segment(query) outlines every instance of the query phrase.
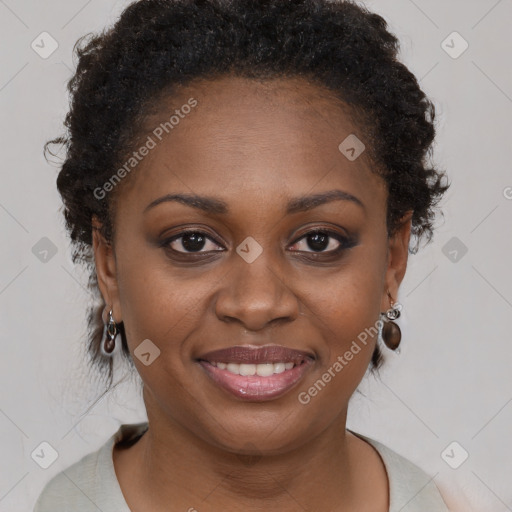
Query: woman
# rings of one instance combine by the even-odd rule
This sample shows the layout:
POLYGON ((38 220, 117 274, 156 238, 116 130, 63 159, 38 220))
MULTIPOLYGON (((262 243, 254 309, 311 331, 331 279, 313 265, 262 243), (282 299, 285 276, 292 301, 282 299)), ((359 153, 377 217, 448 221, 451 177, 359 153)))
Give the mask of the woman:
POLYGON ((90 314, 92 361, 112 379, 112 357, 123 354, 141 377, 148 422, 123 426, 99 449, 52 479, 38 499, 36 511, 226 511, 447 511, 435 483, 420 469, 379 442, 346 429, 348 402, 369 366, 375 371, 382 362, 381 341, 392 351, 400 344, 398 291, 406 270, 408 254, 422 238, 432 239, 434 208, 448 187, 443 173, 424 163, 434 136, 434 108, 405 66, 397 61, 398 40, 387 31, 384 19, 353 3, 322 0, 280 1, 141 0, 130 5, 113 28, 78 47, 78 68, 69 85, 73 103, 66 119, 68 135, 50 142, 65 143, 68 152, 57 182, 65 207, 66 224, 75 247, 75 259, 89 265, 92 285, 102 296, 90 314))

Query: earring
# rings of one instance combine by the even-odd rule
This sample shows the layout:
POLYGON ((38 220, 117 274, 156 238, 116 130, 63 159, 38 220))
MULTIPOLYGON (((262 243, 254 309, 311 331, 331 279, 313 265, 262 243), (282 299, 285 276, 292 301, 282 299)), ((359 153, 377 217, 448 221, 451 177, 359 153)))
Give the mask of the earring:
POLYGON ((390 308, 385 313, 381 313, 386 319, 382 328, 382 339, 386 346, 393 351, 397 350, 401 341, 401 331, 399 326, 393 321, 400 317, 401 305, 397 305, 394 303, 388 289, 387 293, 390 300, 390 308))
POLYGON ((108 322, 105 329, 105 338, 102 346, 104 355, 111 356, 115 348, 115 339, 119 331, 118 330, 116 322, 114 321, 112 308, 110 309, 108 322))

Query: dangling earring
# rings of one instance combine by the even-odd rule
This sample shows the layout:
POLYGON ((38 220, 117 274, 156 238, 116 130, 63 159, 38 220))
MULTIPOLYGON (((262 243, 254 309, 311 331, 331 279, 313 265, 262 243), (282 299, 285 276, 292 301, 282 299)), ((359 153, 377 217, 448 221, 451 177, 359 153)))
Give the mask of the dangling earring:
POLYGON ((381 313, 381 315, 385 315, 386 320, 384 321, 382 329, 382 340, 388 348, 394 351, 398 349, 401 341, 401 331, 399 326, 393 321, 400 317, 401 304, 397 306, 395 302, 394 304, 388 289, 387 293, 390 300, 390 308, 385 313, 381 313))
POLYGON ((119 331, 118 330, 116 322, 114 321, 112 309, 110 309, 108 322, 105 329, 105 338, 102 346, 104 355, 111 356, 115 349, 115 339, 119 331))

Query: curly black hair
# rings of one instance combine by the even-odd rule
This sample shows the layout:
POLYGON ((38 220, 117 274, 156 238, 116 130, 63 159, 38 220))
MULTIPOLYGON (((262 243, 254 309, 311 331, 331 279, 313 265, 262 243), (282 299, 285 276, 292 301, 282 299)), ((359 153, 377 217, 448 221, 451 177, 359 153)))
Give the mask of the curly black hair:
MULTIPOLYGON (((98 199, 93 191, 108 181, 134 147, 143 130, 144 120, 164 96, 195 80, 215 79, 229 74, 258 80, 301 77, 334 93, 349 108, 369 143, 367 149, 378 173, 385 179, 388 187, 387 224, 389 237, 395 232, 404 213, 412 209, 412 237, 417 243, 408 252, 417 253, 420 238, 432 239, 435 208, 450 185, 444 172, 427 163, 435 133, 434 123, 435 107, 420 88, 415 76, 398 60, 399 42, 388 30, 385 19, 352 1, 316 0, 141 0, 128 5, 114 25, 97 35, 87 33, 73 47, 78 60, 76 71, 68 83, 70 109, 65 118, 66 135, 47 141, 44 148, 45 158, 51 144, 65 145, 66 155, 57 179, 57 186, 63 200, 65 222, 73 247, 73 261, 85 264, 89 271, 89 286, 97 302, 90 307, 88 317, 88 349, 91 365, 112 384, 112 360, 102 355, 101 348, 104 325, 102 315, 105 305, 98 290, 92 245, 92 216, 96 215, 102 223, 101 232, 108 242, 112 242, 116 192, 111 192, 106 200, 98 199)), ((378 345, 372 357, 371 370, 378 369, 383 360, 378 345)), ((133 367, 121 321, 122 352, 133 367)))

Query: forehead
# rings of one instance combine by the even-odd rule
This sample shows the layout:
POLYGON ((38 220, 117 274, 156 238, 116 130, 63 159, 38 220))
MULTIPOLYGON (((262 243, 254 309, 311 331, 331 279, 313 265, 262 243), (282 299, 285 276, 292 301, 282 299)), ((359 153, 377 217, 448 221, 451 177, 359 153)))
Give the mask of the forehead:
POLYGON ((354 133, 364 141, 364 134, 354 121, 351 109, 334 96, 331 91, 300 78, 257 80, 240 77, 226 76, 218 79, 196 81, 161 99, 152 114, 146 118, 142 140, 149 135, 156 143, 130 178, 129 190, 145 201, 154 199, 155 194, 173 192, 165 188, 181 188, 189 192, 240 196, 247 192, 278 193, 294 196, 329 188, 328 184, 347 185, 353 193, 382 186, 380 178, 370 171, 372 163, 365 151, 355 161, 350 161, 339 149, 339 144, 354 133), (160 128, 161 140, 154 133, 167 122, 167 131, 160 128), (193 108, 182 108, 191 104, 191 100, 197 102, 193 108), (169 121, 173 113, 175 118, 171 127, 169 121))

